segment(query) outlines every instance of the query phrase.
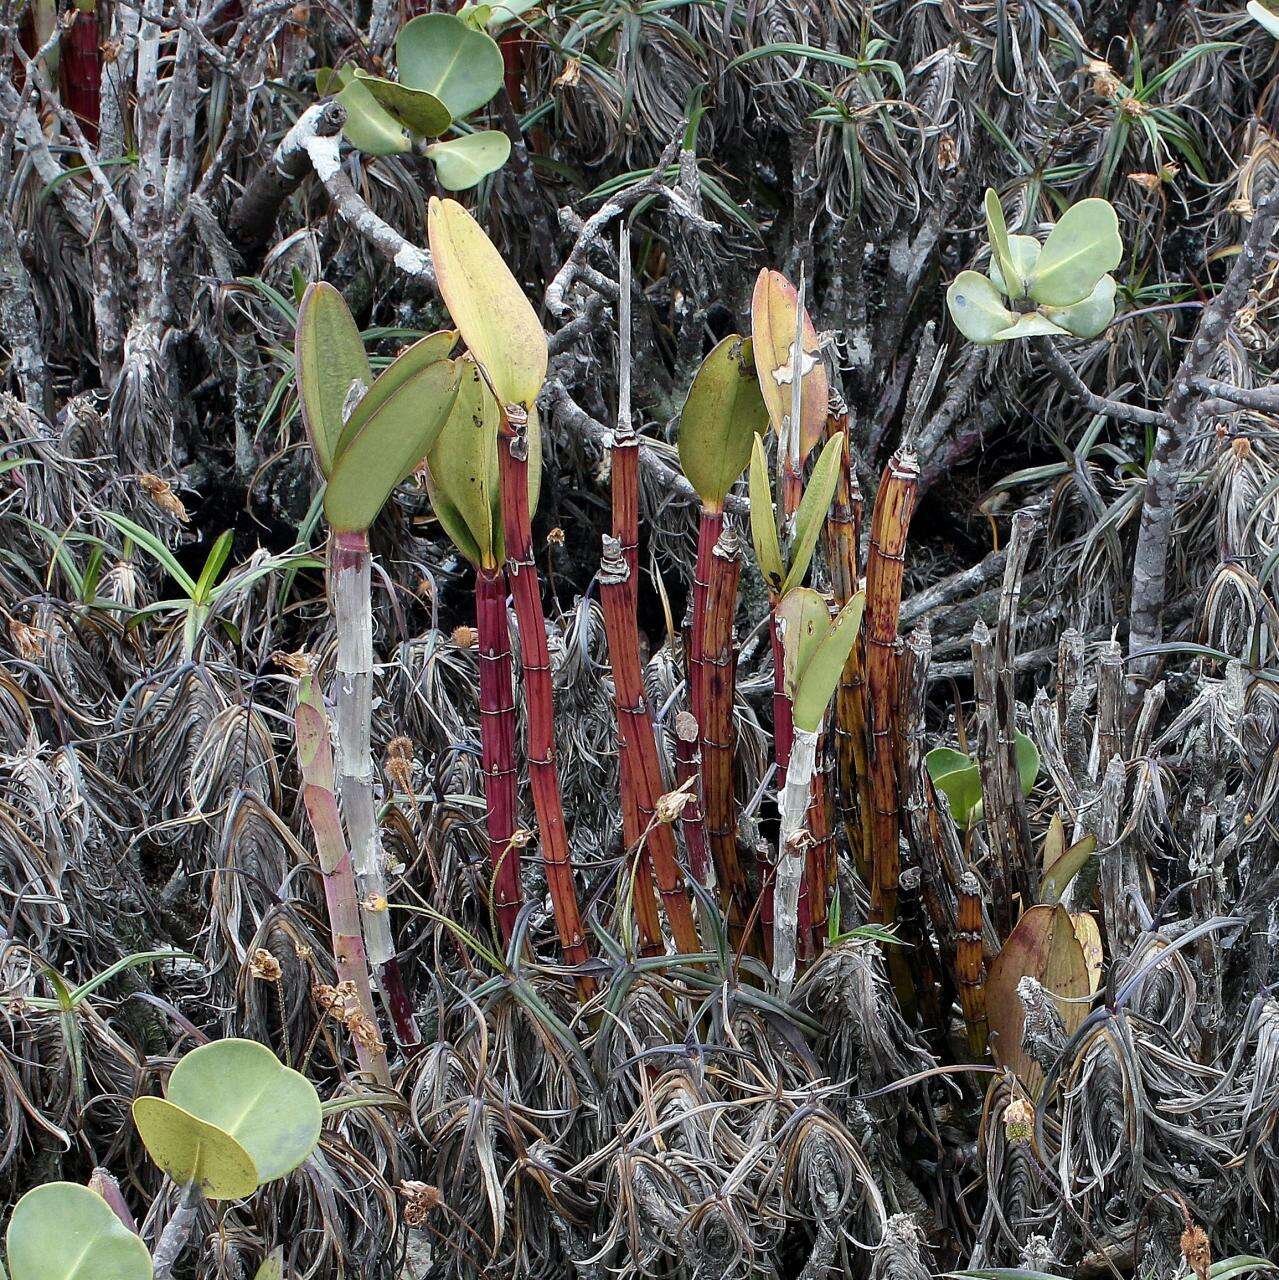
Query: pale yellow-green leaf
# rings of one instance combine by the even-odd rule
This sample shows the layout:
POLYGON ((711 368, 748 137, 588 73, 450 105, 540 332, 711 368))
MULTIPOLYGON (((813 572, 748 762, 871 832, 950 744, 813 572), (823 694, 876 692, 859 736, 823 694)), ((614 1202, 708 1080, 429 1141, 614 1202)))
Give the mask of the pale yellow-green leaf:
POLYGON ((770 592, 780 592, 785 574, 777 531, 768 464, 761 435, 753 435, 752 440, 752 452, 749 473, 750 528, 758 565, 770 592))
POLYGON ((1010 239, 1001 203, 997 194, 993 189, 987 189, 984 202, 988 236, 993 261, 997 266, 1003 281, 1002 292, 1015 300, 1025 296, 1026 284, 1020 276, 1012 253, 1010 239))
POLYGON ((433 94, 398 82, 375 76, 358 69, 354 73, 355 78, 386 111, 413 133, 425 137, 438 137, 450 128, 453 118, 448 108, 433 94))
POLYGON ((793 718, 796 729, 817 733, 840 678, 846 661, 857 639, 861 624, 865 598, 864 592, 859 591, 843 608, 799 675, 793 698, 793 718))
POLYGON ((448 418, 428 457, 427 482, 434 512, 460 551, 475 564, 491 569, 500 562, 500 510, 498 495, 497 407, 473 360, 462 360, 458 394, 448 418))
POLYGON ((1089 297, 1103 276, 1117 267, 1123 252, 1116 213, 1107 201, 1097 198, 1083 200, 1069 208, 1047 238, 1030 282, 1030 294, 1037 303, 1052 306, 1071 306, 1089 297))
POLYGON ((1099 988, 1104 964, 1104 951, 1099 927, 1095 918, 1090 912, 1071 913, 1072 925, 1083 954, 1088 973, 1090 994, 1095 995, 1099 988))
POLYGON ((793 697, 814 654, 831 629, 832 621, 827 598, 811 588, 797 587, 788 591, 778 604, 775 613, 782 640, 783 662, 783 686, 788 695, 793 697))
POLYGON ((335 461, 339 460, 352 441, 362 432, 373 418, 385 412, 390 404, 429 366, 445 359, 456 343, 457 335, 455 330, 442 330, 429 334, 406 348, 379 374, 355 408, 341 431, 335 453, 335 461))
POLYGON ((321 1103, 314 1087, 302 1074, 281 1064, 269 1048, 255 1041, 234 1038, 214 1041, 185 1055, 171 1073, 166 1092, 170 1101, 232 1136, 248 1151, 263 1183, 283 1176, 307 1159, 319 1141, 322 1120, 321 1103))
POLYGON ((340 454, 327 488, 324 502, 326 518, 334 531, 355 531, 369 528, 406 471, 415 469, 427 455, 451 409, 457 392, 458 374, 456 361, 437 360, 416 369, 412 376, 402 381, 366 420, 340 454))
POLYGON ((1095 835, 1089 835, 1062 851, 1046 868, 1041 878, 1038 896, 1040 902, 1052 904, 1060 901, 1069 883, 1095 853, 1097 841, 1095 835))
POLYGON ((802 582, 806 574, 839 480, 839 474, 843 459, 844 433, 840 432, 828 440, 813 470, 797 510, 790 562, 783 589, 788 590, 802 582))
POLYGON ((1039 336, 1064 335, 1066 331, 1043 315, 1035 312, 1018 315, 1012 324, 996 334, 996 341, 1002 342, 1039 336))
POLYGON ((194 1183, 205 1198, 212 1200, 246 1198, 254 1193, 263 1180, 250 1154, 238 1141, 224 1130, 197 1117, 184 1108, 161 1098, 145 1096, 135 1099, 132 1108, 134 1123, 152 1159, 176 1184, 194 1183))
POLYGON ((983 345, 995 342, 999 333, 1015 323, 1017 315, 1004 306, 1000 293, 987 277, 975 271, 969 270, 960 273, 948 288, 946 299, 951 318, 964 337, 983 345))
POLYGON ((284 1261, 283 1246, 276 1246, 261 1263, 254 1275, 254 1280, 284 1280, 284 1261))
MULTIPOLYGON (((1010 235, 1008 239, 1010 255, 1016 276, 1023 283, 1033 271, 1041 250, 1040 242, 1032 236, 1022 235, 1010 235)), ((989 268, 989 277, 999 292, 1005 294, 1011 294, 993 252, 989 268)))
POLYGON ((342 131, 348 142, 359 151, 372 156, 382 156, 407 153, 411 148, 411 139, 404 127, 378 103, 365 84, 345 69, 334 74, 346 81, 337 98, 348 114, 342 131))
POLYGON ((463 340, 485 370, 503 404, 531 405, 545 379, 548 361, 547 339, 535 312, 501 256, 477 222, 455 201, 431 198, 428 215, 429 240, 440 291, 463 340))
POLYGON ((504 66, 501 50, 490 36, 473 28, 452 14, 434 13, 413 18, 400 31, 396 39, 397 78, 404 84, 431 93, 441 101, 455 119, 461 119, 488 102, 502 85, 504 66))
POLYGON ((6 1235, 10 1280, 149 1280, 153 1272, 151 1257, 139 1236, 125 1227, 104 1199, 84 1186, 68 1182, 49 1182, 27 1191, 13 1209, 6 1235))
POLYGON ((295 342, 295 371, 304 424, 320 474, 329 476, 343 430, 343 410, 352 384, 358 380, 366 388, 374 381, 360 332, 340 292, 327 283, 318 282, 308 285, 299 308, 295 342))
MULTIPOLYGON (((752 337, 758 381, 774 431, 780 431, 783 421, 791 415, 798 297, 797 289, 777 271, 761 270, 753 292, 751 309, 752 337)), ((800 441, 801 462, 806 458, 823 433, 829 406, 829 380, 822 358, 816 330, 806 310, 803 318, 801 372, 800 441)))
POLYGON ((434 163, 440 185, 448 191, 460 191, 474 187, 487 176, 501 168, 509 157, 511 148, 510 140, 503 131, 485 130, 432 144, 426 148, 426 154, 434 163))
POLYGON ((755 375, 751 343, 735 333, 722 340, 708 355, 693 380, 681 414, 678 447, 683 472, 708 508, 717 511, 750 459, 753 438, 767 427, 768 415, 755 375))
POLYGON ((1096 337, 1108 327, 1115 315, 1116 283, 1113 276, 1106 274, 1098 283, 1088 298, 1069 307, 1058 308, 1045 306, 1041 308, 1041 313, 1076 337, 1085 339, 1096 337))

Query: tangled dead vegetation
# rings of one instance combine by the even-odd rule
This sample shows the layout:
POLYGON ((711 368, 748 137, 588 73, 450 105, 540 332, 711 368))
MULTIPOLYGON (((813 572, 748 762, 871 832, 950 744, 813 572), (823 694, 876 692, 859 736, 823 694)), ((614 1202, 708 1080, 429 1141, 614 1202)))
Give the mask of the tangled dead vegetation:
MULTIPOLYGON (((396 32, 429 5, 121 0, 0 3, 0 1203, 53 1180, 110 1186, 153 1253, 176 1218, 191 1217, 191 1243, 169 1274, 243 1280, 280 1246, 287 1277, 920 1277, 964 1269, 1228 1280, 1279 1256, 1279 473, 1274 372, 1279 150, 1275 17, 1226 4, 966 3, 551 4, 471 17, 502 49, 501 86, 441 141, 354 147, 352 83, 412 95, 396 32), (342 527, 316 476, 336 476, 306 399, 305 286, 324 279, 346 299, 370 383, 420 337, 457 326, 440 362, 471 370, 503 477, 487 546, 459 542, 440 499, 447 460, 420 453, 362 529, 342 527), (193 1046, 227 1036, 261 1041, 317 1085, 326 1119, 311 1158, 248 1199, 189 1201, 150 1159, 129 1113, 193 1046), (450 286, 439 218, 459 139, 500 134, 509 157, 460 195, 535 312, 512 363, 547 338, 534 394, 494 397, 494 367, 450 286), (1115 309, 1086 337, 1055 304, 1014 288, 1012 251, 1038 253, 1084 202, 1113 209, 1123 256, 1102 265, 1115 309), (711 495, 690 449, 697 384, 732 362, 759 403, 740 467, 711 495), (827 597, 857 636, 811 732, 802 724, 797 629, 836 633, 827 597), (975 272, 1016 338, 971 342, 946 294, 975 272), (794 583, 803 498, 831 482, 794 583), (511 476, 540 426, 540 501, 511 476), (339 929, 333 877, 350 873, 352 926, 339 929), (778 575, 759 518, 776 499, 778 575), (371 627, 367 667, 350 664, 364 609, 371 627), (815 439, 797 442, 821 381, 815 439)), ((341 383, 339 433, 373 392, 358 378, 341 383)))

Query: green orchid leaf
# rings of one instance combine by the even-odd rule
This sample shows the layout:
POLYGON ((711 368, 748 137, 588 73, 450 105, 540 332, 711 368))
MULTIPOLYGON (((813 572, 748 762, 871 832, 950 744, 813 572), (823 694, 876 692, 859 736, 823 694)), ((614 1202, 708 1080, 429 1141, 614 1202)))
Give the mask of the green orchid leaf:
MULTIPOLYGON (((536 313, 501 256, 477 222, 456 201, 431 198, 428 213, 428 234, 440 291, 463 340, 486 373, 503 404, 532 405, 545 378, 548 364, 547 340, 536 313)), ((426 15, 410 24, 421 22, 440 15, 426 15)))
POLYGON ((1095 853, 1097 842, 1096 835, 1089 835, 1069 847, 1047 867, 1040 881, 1038 898, 1041 903, 1053 904, 1060 901, 1069 883, 1095 853))
POLYGON ((843 457, 844 433, 840 432, 827 441, 806 487, 797 510, 790 562, 783 589, 787 590, 800 584, 806 574, 838 483, 843 457))
POLYGON ((973 764, 971 757, 956 749, 939 747, 928 752, 925 758, 925 765, 931 778, 935 783, 942 777, 957 770, 970 768, 973 764))
POLYGON ((492 38, 451 14, 435 13, 415 17, 401 29, 396 39, 396 60, 399 81, 406 86, 432 94, 444 104, 454 119, 461 119, 486 104, 503 85, 504 66, 501 50, 492 38))
POLYGON ((995 335, 995 340, 999 342, 1042 336, 1064 335, 1067 331, 1044 316, 1035 312, 1018 315, 1013 324, 995 335))
POLYGON ((499 418, 497 406, 474 361, 462 359, 458 393, 452 409, 428 457, 427 485, 435 514, 459 551, 478 567, 492 568, 501 563, 500 517, 497 437, 499 418))
POLYGON ((508 136, 501 131, 485 130, 427 146, 425 153, 435 165, 440 185, 448 191, 461 191, 475 186, 490 174, 501 168, 509 158, 511 146, 508 136))
POLYGON ((756 379, 751 342, 735 334, 726 337, 709 353, 694 378, 681 414, 678 443, 679 456, 684 473, 708 509, 718 511, 751 457, 753 437, 767 429, 768 413, 756 379))
POLYGON ((1024 297, 1026 293, 1026 281, 1020 276, 1012 252, 1009 234, 999 197, 993 189, 987 189, 984 204, 992 260, 999 270, 1003 285, 1001 291, 1014 300, 1024 297))
POLYGON ((776 624, 781 632, 783 659, 783 687, 792 698, 819 646, 831 630, 832 622, 828 600, 820 593, 810 588, 799 587, 791 590, 780 601, 775 612, 776 624))
POLYGON ((752 438, 752 452, 749 472, 750 528, 757 561, 769 592, 780 593, 785 575, 785 570, 778 537, 768 464, 761 435, 755 434, 752 438))
POLYGON ((1042 314, 1075 337, 1087 339, 1096 337, 1108 327, 1115 315, 1116 283, 1113 276, 1106 274, 1098 283, 1088 298, 1069 307, 1059 308, 1045 306, 1041 308, 1042 314))
POLYGON ((487 30, 492 14, 492 7, 488 4, 468 4, 464 5, 456 11, 456 16, 471 28, 482 31, 487 30))
POLYGON ((859 591, 840 612, 798 676, 793 702, 793 718, 796 728, 809 732, 817 732, 838 684, 848 657, 857 640, 861 625, 866 593, 859 591))
POLYGON ((960 273, 948 288, 946 296, 948 310, 955 325, 966 338, 978 344, 987 345, 998 340, 998 334, 1016 323, 1017 315, 1004 306, 1000 293, 987 277, 975 271, 969 270, 960 273))
POLYGON ((487 29, 492 34, 496 34, 536 7, 542 0, 491 0, 491 2, 480 7, 490 10, 486 20, 487 29))
POLYGON ((263 1183, 288 1174, 309 1156, 319 1141, 322 1118, 320 1101, 313 1085, 298 1072, 283 1065, 267 1047, 249 1039, 224 1039, 201 1046, 184 1056, 173 1070, 166 1089, 169 1101, 235 1138, 250 1155, 263 1183))
POLYGON ((359 330, 340 292, 325 282, 308 285, 299 308, 295 344, 295 370, 303 421, 317 466, 323 476, 329 477, 343 431, 343 413, 351 387, 358 381, 367 389, 374 379, 359 330))
POLYGON ((440 330, 427 335, 403 350, 377 377, 350 415, 341 432, 335 454, 335 464, 360 434, 365 431, 371 420, 388 411, 407 412, 396 403, 429 366, 444 361, 457 342, 457 332, 453 330, 440 330))
POLYGON ((247 1198, 256 1191, 262 1180, 253 1158, 238 1141, 223 1129, 199 1118, 180 1106, 161 1098, 146 1096, 135 1099, 132 1108, 134 1123, 148 1152, 159 1168, 178 1184, 194 1183, 205 1198, 212 1200, 247 1198))
POLYGON ((425 137, 439 137, 451 127, 453 118, 448 108, 433 94, 425 90, 412 88, 405 84, 374 76, 358 69, 354 73, 356 79, 381 106, 412 133, 425 137))
POLYGON ((1104 275, 1114 270, 1121 260, 1123 251, 1115 210, 1106 200, 1091 198, 1079 202, 1068 209, 1046 240, 1029 283, 1031 296, 1037 303, 1052 306, 1071 306, 1088 298, 1104 275))
POLYGON ((411 150, 412 142, 407 130, 384 108, 380 105, 365 83, 344 69, 334 74, 345 82, 337 98, 348 113, 342 132, 351 145, 368 156, 383 156, 406 153, 411 150))
POLYGON ((1014 753, 1022 792, 1026 796, 1030 795, 1038 776, 1041 764, 1040 752, 1033 740, 1019 730, 1014 733, 1014 753))
MULTIPOLYGON (((451 410, 457 394, 459 369, 455 361, 436 359, 427 363, 414 362, 398 373, 374 407, 356 423, 355 433, 341 452, 325 493, 324 508, 329 524, 336 532, 368 529, 391 494, 408 472, 416 469, 427 456, 451 410)), ((384 371, 383 378, 395 372, 399 359, 384 371)), ((414 352, 412 347, 399 360, 414 352)))
MULTIPOLYGON (((751 309, 753 350, 760 389, 774 430, 780 432, 783 422, 791 413, 798 303, 798 290, 777 271, 761 270, 753 292, 751 309)), ((829 405, 829 380, 821 355, 816 329, 805 310, 802 332, 800 427, 800 461, 805 460, 824 432, 829 405)))
POLYGON ((283 1246, 276 1246, 261 1263, 254 1274, 254 1280, 284 1280, 284 1261, 283 1246))
POLYGON ((946 795, 954 821, 961 829, 965 829, 977 822, 982 814, 982 792, 979 766, 970 762, 966 767, 952 770, 934 778, 934 785, 946 795))
POLYGON ((153 1273, 152 1260, 141 1238, 125 1226, 103 1198, 83 1185, 67 1182, 49 1182, 27 1191, 13 1209, 6 1235, 10 1280, 150 1280, 153 1273))
MULTIPOLYGON (((1031 236, 1021 235, 1010 235, 1008 239, 1009 253, 1017 280, 1024 281, 1030 277, 1038 260, 1041 250, 1038 240, 1031 236)), ((1015 296, 1007 285, 993 252, 989 268, 989 278, 999 292, 1011 296, 1015 296)))

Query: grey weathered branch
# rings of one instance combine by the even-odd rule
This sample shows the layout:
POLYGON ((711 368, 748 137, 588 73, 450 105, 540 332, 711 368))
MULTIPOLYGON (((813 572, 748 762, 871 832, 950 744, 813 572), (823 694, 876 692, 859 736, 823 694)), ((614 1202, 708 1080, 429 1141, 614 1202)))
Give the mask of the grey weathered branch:
POLYGON ((306 141, 314 136, 333 137, 339 133, 345 121, 345 109, 335 99, 311 105, 284 136, 267 163, 260 168, 230 209, 228 220, 229 235, 247 265, 254 265, 269 242, 281 208, 311 170, 311 162, 305 146, 306 141))
POLYGON ((1197 331, 1173 379, 1165 418, 1160 424, 1148 471, 1133 569, 1129 633, 1130 677, 1135 681, 1150 678, 1158 663, 1158 654, 1152 651, 1162 642, 1164 611, 1167 595, 1167 563, 1183 456, 1203 393, 1195 386, 1228 330, 1231 321, 1246 300, 1253 280, 1263 266, 1279 217, 1279 183, 1275 183, 1256 205, 1253 218, 1226 282, 1201 315, 1197 331))
MULTIPOLYGON (((1234 405, 1271 413, 1279 411, 1279 387, 1241 388, 1210 377, 1200 375, 1191 378, 1190 382, 1193 390, 1218 399, 1228 401, 1234 405)), ((1203 405, 1206 412, 1209 404, 1206 400, 1203 405)))
POLYGON ((1039 337, 1031 340, 1036 352, 1059 383, 1070 395, 1081 402, 1090 412, 1129 422, 1135 425, 1161 427, 1166 421, 1166 415, 1159 411, 1129 404, 1099 395, 1090 389, 1067 359, 1048 337, 1039 337))
POLYGON ((302 144, 339 217, 383 256, 405 274, 431 286, 436 284, 430 253, 409 241, 376 214, 359 195, 341 167, 339 138, 312 131, 310 137, 303 137, 302 144))

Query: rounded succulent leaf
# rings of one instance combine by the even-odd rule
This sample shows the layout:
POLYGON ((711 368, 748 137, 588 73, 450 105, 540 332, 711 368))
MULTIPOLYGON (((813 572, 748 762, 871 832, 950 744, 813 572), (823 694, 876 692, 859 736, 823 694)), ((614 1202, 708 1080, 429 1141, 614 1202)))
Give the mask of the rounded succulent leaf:
POLYGON ((184 1108, 162 1098, 146 1096, 135 1099, 132 1108, 134 1123, 152 1159, 176 1184, 194 1183, 206 1199, 214 1200, 247 1198, 256 1191, 262 1180, 254 1160, 241 1144, 223 1129, 197 1117, 184 1108))
POLYGON ((448 130, 452 123, 453 118, 448 108, 433 93, 373 75, 357 69, 354 78, 384 108, 399 122, 415 134, 426 137, 438 137, 448 130))
POLYGON ((946 296, 948 310, 956 326, 965 337, 978 344, 988 345, 998 340, 998 335, 1017 322, 1016 314, 1004 306, 1000 292, 987 277, 975 271, 970 270, 960 273, 948 288, 946 296))
POLYGON ((486 177, 501 168, 510 155, 511 145, 508 136, 501 131, 486 130, 435 143, 426 148, 426 154, 434 163, 440 184, 445 190, 458 191, 474 187, 486 177))
POLYGON ((1106 200, 1090 197, 1068 209, 1049 235, 1039 256, 1030 284, 1030 295, 1039 304, 1053 306, 1070 306, 1088 298, 1103 276, 1118 267, 1123 251, 1115 210, 1106 200))
POLYGON ((465 344, 484 369, 503 404, 532 405, 545 379, 548 363, 547 339, 534 309, 494 245, 471 215, 455 201, 432 198, 428 211, 428 235, 440 292, 465 344))
POLYGON ((993 261, 997 265, 1003 281, 1003 292, 1016 300, 1025 296, 1025 281, 1019 277, 1011 250, 1011 242, 1001 204, 997 193, 992 189, 988 189, 985 194, 984 204, 989 242, 993 261))
MULTIPOLYGON (((1040 242, 1032 236, 1020 235, 1009 235, 1008 240, 1009 256, 1016 274, 1023 281, 1031 276, 1041 251, 1040 242)), ((990 279, 1000 293, 1012 296, 1012 292, 1006 282, 996 257, 992 252, 988 273, 990 279)))
POLYGON ((678 441, 678 451, 683 472, 708 508, 718 510, 750 459, 753 438, 768 427, 768 414, 755 373, 753 354, 750 341, 735 334, 727 336, 708 354, 694 378, 681 414, 678 441))
POLYGON ((827 598, 811 588, 797 587, 787 592, 778 605, 776 611, 776 622, 781 634, 783 661, 783 686, 789 696, 794 697, 796 689, 814 653, 831 628, 831 615, 827 598))
POLYGON ((50 1182, 29 1190, 15 1205, 6 1234, 10 1280, 150 1280, 153 1271, 151 1258, 143 1241, 125 1226, 102 1197, 82 1185, 68 1182, 50 1182))
POLYGON ((1041 336, 1059 336, 1065 334, 1066 330, 1039 312, 1031 312, 1016 316, 1013 324, 996 334, 995 341, 1002 342, 1041 336))
POLYGON ((426 91, 440 100, 455 119, 461 119, 488 102, 503 84, 504 65, 501 50, 492 38, 450 14, 436 13, 415 17, 401 29, 396 39, 396 58, 399 82, 412 88, 426 91))
POLYGON ((319 1141, 322 1117, 320 1100, 313 1085, 300 1073, 283 1065, 267 1047, 253 1040, 233 1039, 214 1041, 187 1054, 171 1072, 167 1090, 168 1100, 234 1137, 251 1156, 263 1182, 284 1176, 308 1158, 319 1141))
POLYGON ((365 83, 344 69, 336 74, 346 82, 336 98, 346 110, 347 116, 342 132, 350 144, 363 153, 374 156, 382 156, 406 153, 411 150, 411 138, 401 123, 379 104, 365 83))
POLYGON ((1086 339, 1096 337, 1108 327, 1115 315, 1116 283, 1113 276, 1106 274, 1098 283, 1089 297, 1073 306, 1061 308, 1045 307, 1041 309, 1043 314, 1073 336, 1086 339))

